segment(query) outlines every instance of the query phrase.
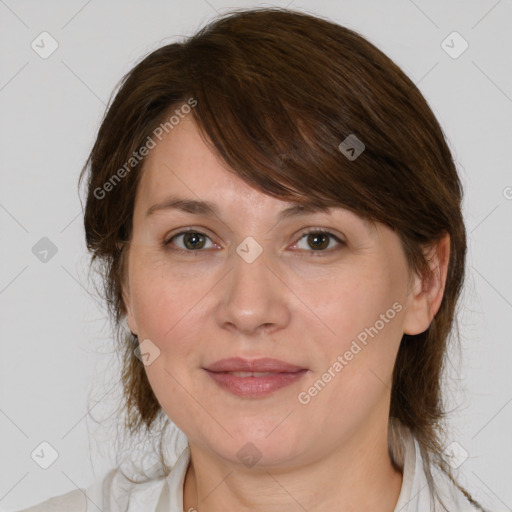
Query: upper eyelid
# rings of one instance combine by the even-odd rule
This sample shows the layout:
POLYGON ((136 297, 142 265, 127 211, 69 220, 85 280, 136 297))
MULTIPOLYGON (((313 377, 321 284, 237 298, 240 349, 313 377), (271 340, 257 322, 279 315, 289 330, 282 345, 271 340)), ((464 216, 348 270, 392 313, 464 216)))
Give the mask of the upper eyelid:
MULTIPOLYGON (((317 233, 326 234, 337 241, 340 246, 346 245, 346 241, 341 237, 337 235, 331 231, 327 229, 315 228, 307 228, 299 234, 297 238, 297 242, 295 244, 299 242, 305 235, 317 233)), ((309 252, 319 252, 317 253, 326 252, 330 252, 330 250, 320 251, 313 251, 306 251, 309 252)))
MULTIPOLYGON (((296 236, 296 240, 295 244, 302 239, 305 235, 313 233, 319 233, 326 234, 341 244, 346 244, 345 240, 331 231, 330 229, 317 227, 312 227, 310 228, 305 228, 299 232, 296 236)), ((218 245, 212 238, 211 236, 199 229, 193 228, 180 231, 165 239, 164 244, 166 245, 170 244, 173 239, 179 236, 182 236, 188 233, 198 233, 205 236, 210 239, 213 244, 218 245)), ((199 251, 186 251, 189 252, 201 252, 199 251)), ((326 251, 317 251, 320 252, 328 252, 326 251)), ((185 250, 183 249, 177 249, 180 250, 185 250)))

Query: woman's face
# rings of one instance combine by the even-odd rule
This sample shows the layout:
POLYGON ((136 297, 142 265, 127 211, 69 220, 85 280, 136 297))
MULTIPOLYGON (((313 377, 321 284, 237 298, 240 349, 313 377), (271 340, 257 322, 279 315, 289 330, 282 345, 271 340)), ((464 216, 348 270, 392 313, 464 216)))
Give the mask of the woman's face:
POLYGON ((312 461, 348 444, 356 436, 381 435, 387 422, 393 365, 403 333, 416 334, 428 328, 430 319, 415 290, 419 281, 413 281, 409 287, 406 260, 398 236, 383 224, 367 225, 360 217, 341 208, 312 212, 281 213, 294 204, 271 197, 254 189, 229 171, 204 143, 190 115, 179 123, 148 155, 136 197, 133 230, 124 291, 130 329, 138 335, 147 375, 155 394, 167 415, 187 436, 191 444, 215 456, 238 464, 257 459, 259 464, 282 465, 312 461), (220 376, 206 370, 219 360, 235 357, 250 361, 270 357, 303 369, 299 374, 274 372, 264 377, 220 376), (172 198, 190 202, 179 207, 156 208, 172 198), (192 204, 199 201, 211 203, 215 214, 192 204), (330 233, 321 235, 304 235, 309 229, 330 233))

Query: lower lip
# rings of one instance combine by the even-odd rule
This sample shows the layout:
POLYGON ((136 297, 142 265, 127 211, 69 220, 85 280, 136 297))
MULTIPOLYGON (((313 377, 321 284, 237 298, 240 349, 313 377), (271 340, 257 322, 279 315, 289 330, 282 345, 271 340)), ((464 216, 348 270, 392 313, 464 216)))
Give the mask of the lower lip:
POLYGON ((206 370, 209 376, 221 387, 238 396, 244 397, 257 398, 266 396, 301 379, 308 371, 307 369, 296 372, 284 373, 277 373, 269 375, 256 377, 243 377, 235 376, 229 373, 219 373, 206 370))

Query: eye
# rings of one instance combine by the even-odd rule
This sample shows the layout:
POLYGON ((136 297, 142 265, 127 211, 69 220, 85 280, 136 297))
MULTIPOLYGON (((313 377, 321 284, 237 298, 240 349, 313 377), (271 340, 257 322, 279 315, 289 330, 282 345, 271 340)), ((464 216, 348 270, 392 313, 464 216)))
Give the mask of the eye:
MULTIPOLYGON (((199 250, 204 248, 207 240, 210 240, 208 236, 201 232, 192 229, 185 231, 183 231, 172 236, 171 238, 164 242, 164 246, 169 246, 176 239, 182 238, 183 246, 178 245, 178 248, 173 250, 184 253, 185 252, 200 252, 199 250)), ((211 247, 206 247, 209 248, 214 247, 214 243, 210 241, 212 245, 211 247)))
MULTIPOLYGON (((304 238, 307 245, 305 249, 310 248, 314 250, 308 252, 328 252, 328 253, 332 252, 333 246, 329 247, 330 243, 329 239, 334 239, 340 245, 345 245, 345 243, 332 233, 327 231, 315 228, 316 229, 311 229, 303 233, 296 245, 299 246, 300 241, 304 238), (329 248, 331 250, 325 250, 329 248)), ((300 249, 304 249, 304 247, 299 247, 300 249)))
MULTIPOLYGON (((307 231, 302 234, 298 242, 292 247, 297 247, 308 252, 325 253, 330 253, 337 248, 332 246, 329 239, 334 240, 341 246, 347 245, 340 238, 328 231, 316 228, 307 231), (300 247, 300 243, 305 237, 306 247, 300 247)), ((194 229, 190 229, 176 234, 163 243, 164 246, 171 246, 175 240, 181 240, 183 244, 171 249, 181 253, 198 253, 205 248, 218 248, 207 235, 194 229), (207 246, 208 239, 210 242, 210 247, 207 246)))

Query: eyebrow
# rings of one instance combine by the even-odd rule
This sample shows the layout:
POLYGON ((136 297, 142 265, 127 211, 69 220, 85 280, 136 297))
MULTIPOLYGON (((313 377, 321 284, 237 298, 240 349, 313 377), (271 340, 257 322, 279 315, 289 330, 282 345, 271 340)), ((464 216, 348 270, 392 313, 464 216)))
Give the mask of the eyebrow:
MULTIPOLYGON (((146 212, 146 217, 152 216, 155 212, 169 210, 177 210, 197 215, 214 216, 220 217, 220 213, 216 204, 208 201, 188 199, 175 196, 170 196, 162 201, 150 207, 146 212)), ((329 212, 330 207, 316 203, 304 202, 301 203, 293 202, 291 206, 287 207, 278 214, 278 220, 320 212, 325 213, 329 212)))

